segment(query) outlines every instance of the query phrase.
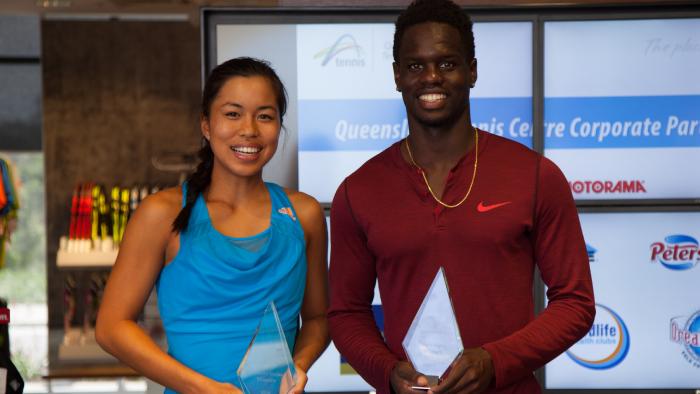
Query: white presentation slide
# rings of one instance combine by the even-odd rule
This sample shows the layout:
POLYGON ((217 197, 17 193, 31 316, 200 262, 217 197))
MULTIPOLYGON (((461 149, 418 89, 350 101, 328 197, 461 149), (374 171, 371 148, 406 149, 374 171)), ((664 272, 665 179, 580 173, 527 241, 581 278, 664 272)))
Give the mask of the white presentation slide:
POLYGON ((700 72, 700 19, 670 19, 664 20, 587 21, 583 22, 545 22, 545 87, 544 128, 545 154, 556 162, 569 180, 574 197, 578 199, 654 199, 697 198, 700 194, 700 182, 696 181, 700 160, 700 72))

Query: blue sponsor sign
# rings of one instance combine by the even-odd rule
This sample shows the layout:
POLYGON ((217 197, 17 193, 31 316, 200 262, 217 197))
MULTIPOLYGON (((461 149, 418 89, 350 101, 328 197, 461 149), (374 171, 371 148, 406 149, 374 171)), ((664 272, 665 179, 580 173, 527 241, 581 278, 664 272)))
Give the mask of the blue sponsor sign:
POLYGON ((545 98, 545 118, 544 125, 545 147, 549 149, 586 148, 681 147, 700 147, 700 96, 696 95, 681 96, 598 97, 556 98, 545 98))
POLYGON ((399 140, 407 135, 408 131, 404 106, 402 100, 379 99, 375 100, 299 100, 299 149, 303 151, 370 150, 382 150, 394 142, 399 140))
MULTIPOLYGON (((378 151, 407 136, 409 132, 404 104, 401 100, 391 99, 351 99, 347 100, 299 100, 299 150, 304 151, 362 151, 367 150, 378 151)), ((528 97, 523 98, 479 98, 471 100, 472 118, 473 124, 482 129, 517 141, 529 147, 532 147, 532 100, 528 97)))

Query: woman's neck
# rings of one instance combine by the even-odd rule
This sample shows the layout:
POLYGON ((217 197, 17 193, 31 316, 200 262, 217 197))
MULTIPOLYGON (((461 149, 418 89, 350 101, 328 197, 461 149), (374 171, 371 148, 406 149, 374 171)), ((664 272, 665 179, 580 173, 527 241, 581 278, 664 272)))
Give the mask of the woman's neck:
POLYGON ((251 176, 243 177, 217 170, 216 165, 212 171, 211 183, 204 194, 207 201, 217 201, 226 203, 235 206, 240 206, 243 202, 256 200, 267 197, 267 190, 262 179, 262 172, 251 176))

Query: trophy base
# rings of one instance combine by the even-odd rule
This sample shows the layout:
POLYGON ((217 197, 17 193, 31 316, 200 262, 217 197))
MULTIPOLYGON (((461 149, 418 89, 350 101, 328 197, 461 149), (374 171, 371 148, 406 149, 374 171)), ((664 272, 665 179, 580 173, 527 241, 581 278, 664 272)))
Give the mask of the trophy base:
POLYGON ((411 389, 416 390, 428 391, 430 388, 430 386, 434 386, 438 384, 440 380, 441 379, 437 376, 427 375, 424 376, 428 379, 428 385, 426 386, 412 386, 411 389))

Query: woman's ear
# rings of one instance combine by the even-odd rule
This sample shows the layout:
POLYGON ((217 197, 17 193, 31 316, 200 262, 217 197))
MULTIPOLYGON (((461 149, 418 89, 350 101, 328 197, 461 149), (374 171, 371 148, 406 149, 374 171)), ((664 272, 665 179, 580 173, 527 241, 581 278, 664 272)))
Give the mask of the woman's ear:
POLYGON ((203 137, 208 141, 210 140, 210 127, 208 118, 206 116, 202 115, 200 118, 200 126, 201 132, 203 137))

